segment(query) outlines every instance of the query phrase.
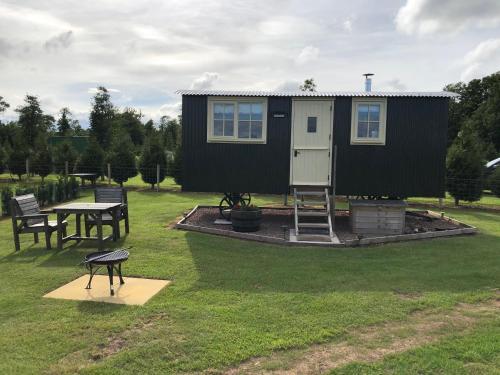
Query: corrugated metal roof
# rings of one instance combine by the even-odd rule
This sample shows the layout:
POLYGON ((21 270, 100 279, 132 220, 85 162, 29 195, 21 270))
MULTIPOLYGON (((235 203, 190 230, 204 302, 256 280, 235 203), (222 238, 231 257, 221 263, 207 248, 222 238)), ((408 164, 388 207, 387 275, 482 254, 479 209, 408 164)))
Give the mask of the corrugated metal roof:
POLYGON ((292 92, 282 91, 249 91, 227 90, 179 90, 175 92, 182 95, 217 96, 238 96, 261 97, 273 96, 290 97, 338 97, 342 96, 347 97, 458 97, 459 95, 455 93, 446 91, 436 92, 380 92, 374 91, 370 92, 360 91, 341 91, 319 92, 312 92, 296 91, 292 92))

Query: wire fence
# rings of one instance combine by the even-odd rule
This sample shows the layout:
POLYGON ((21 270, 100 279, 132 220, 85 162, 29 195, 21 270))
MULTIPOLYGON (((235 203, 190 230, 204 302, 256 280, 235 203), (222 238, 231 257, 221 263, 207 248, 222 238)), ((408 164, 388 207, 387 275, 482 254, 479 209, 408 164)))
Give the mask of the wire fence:
POLYGON ((108 163, 101 166, 95 165, 86 165, 79 163, 70 163, 70 162, 46 164, 34 163, 27 159, 24 163, 18 165, 13 168, 8 168, 0 179, 0 183, 16 183, 24 185, 45 183, 48 180, 54 180, 54 176, 66 178, 71 177, 76 177, 81 180, 82 184, 88 183, 92 184, 127 184, 127 186, 142 186, 149 185, 154 186, 158 192, 161 185, 167 176, 174 176, 174 169, 171 163, 163 164, 157 164, 150 167, 125 167, 108 163), (134 178, 140 176, 140 179, 134 178))

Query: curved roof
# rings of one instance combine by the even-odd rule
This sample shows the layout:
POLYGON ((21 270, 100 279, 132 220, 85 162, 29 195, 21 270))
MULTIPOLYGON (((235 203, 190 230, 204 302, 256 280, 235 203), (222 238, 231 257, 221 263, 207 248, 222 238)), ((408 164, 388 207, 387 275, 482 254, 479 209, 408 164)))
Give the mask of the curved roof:
POLYGON ((211 96, 238 96, 261 97, 275 96, 288 97, 373 97, 446 97, 444 98, 458 97, 459 95, 455 93, 446 91, 434 92, 388 92, 374 91, 370 92, 362 91, 338 91, 318 92, 296 91, 256 91, 234 90, 180 90, 176 91, 177 94, 186 95, 211 96))

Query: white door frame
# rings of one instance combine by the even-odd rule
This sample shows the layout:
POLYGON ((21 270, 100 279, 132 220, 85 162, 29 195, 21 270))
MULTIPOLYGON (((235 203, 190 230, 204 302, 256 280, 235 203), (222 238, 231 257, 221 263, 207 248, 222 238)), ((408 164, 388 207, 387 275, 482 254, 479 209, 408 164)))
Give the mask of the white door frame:
POLYGON ((329 166, 328 177, 329 175, 328 182, 331 187, 332 175, 332 164, 333 154, 332 150, 333 138, 335 102, 335 99, 326 97, 324 99, 320 97, 314 97, 308 98, 300 97, 292 98, 291 121, 291 137, 290 152, 290 156, 289 185, 292 186, 293 184, 293 171, 294 149, 294 125, 295 115, 294 111, 295 107, 295 102, 304 101, 314 101, 329 102, 331 103, 330 120, 330 126, 329 149, 329 160, 328 164, 329 166))

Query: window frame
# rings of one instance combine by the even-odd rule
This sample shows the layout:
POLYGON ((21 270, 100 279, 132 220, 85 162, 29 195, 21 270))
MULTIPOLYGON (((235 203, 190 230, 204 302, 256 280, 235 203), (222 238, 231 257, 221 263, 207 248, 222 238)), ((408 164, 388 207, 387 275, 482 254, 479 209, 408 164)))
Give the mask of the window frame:
POLYGON ((351 126, 351 134, 350 145, 386 145, 386 131, 387 109, 387 98, 353 98, 352 101, 351 126), (358 137, 358 105, 380 105, 379 120, 379 136, 376 138, 362 137, 358 137))
POLYGON ((267 142, 268 101, 267 97, 222 97, 216 96, 207 98, 207 143, 235 143, 266 144, 267 142), (239 122, 239 103, 248 104, 262 104, 262 138, 238 138, 239 122), (233 104, 235 111, 233 136, 214 136, 214 104, 233 104))

